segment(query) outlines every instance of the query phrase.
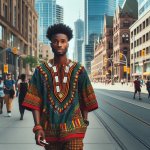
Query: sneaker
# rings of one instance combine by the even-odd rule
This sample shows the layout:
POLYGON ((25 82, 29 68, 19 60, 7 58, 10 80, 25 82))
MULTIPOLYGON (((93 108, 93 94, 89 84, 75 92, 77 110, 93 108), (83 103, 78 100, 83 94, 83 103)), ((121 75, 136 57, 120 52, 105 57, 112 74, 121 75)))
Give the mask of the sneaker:
POLYGON ((135 97, 132 98, 135 99, 135 97))
POLYGON ((1 114, 4 112, 1 110, 0 113, 1 114))
POLYGON ((139 100, 142 100, 140 97, 139 100))
POLYGON ((11 113, 8 113, 8 117, 11 117, 11 113))

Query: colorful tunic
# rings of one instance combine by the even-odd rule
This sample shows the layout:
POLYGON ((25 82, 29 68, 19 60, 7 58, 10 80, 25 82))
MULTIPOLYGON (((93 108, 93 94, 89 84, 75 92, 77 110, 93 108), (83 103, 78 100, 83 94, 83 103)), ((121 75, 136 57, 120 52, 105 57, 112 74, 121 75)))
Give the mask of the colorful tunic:
POLYGON ((28 109, 33 109, 41 111, 41 124, 45 132, 46 140, 49 141, 62 141, 67 140, 71 138, 84 138, 85 133, 87 126, 82 115, 82 110, 85 110, 89 112, 98 108, 98 105, 95 94, 86 71, 83 66, 77 63, 70 60, 69 64, 64 66, 54 65, 50 62, 48 63, 44 63, 37 67, 32 78, 30 86, 26 95, 25 100, 23 103, 24 106, 30 108, 28 109), (61 71, 57 70, 61 69, 61 71))

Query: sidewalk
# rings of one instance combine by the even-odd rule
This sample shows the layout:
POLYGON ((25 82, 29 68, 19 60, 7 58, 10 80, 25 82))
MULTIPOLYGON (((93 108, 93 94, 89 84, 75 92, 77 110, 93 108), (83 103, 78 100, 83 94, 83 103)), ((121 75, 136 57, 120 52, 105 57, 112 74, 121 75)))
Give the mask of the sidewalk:
MULTIPOLYGON (((125 91, 134 92, 134 85, 133 84, 129 82, 127 86, 127 84, 123 84, 123 85, 120 83, 116 83, 113 85, 112 86, 110 82, 110 84, 100 83, 96 83, 92 82, 93 87, 96 89, 105 89, 110 90, 125 91)), ((146 87, 144 84, 141 89, 141 93, 148 93, 146 89, 146 87)))
MULTIPOLYGON (((35 145, 34 134, 32 133, 32 129, 34 125, 32 115, 32 113, 28 111, 25 111, 25 114, 23 122, 19 120, 19 115, 18 102, 16 98, 14 101, 14 107, 12 113, 12 117, 6 117, 6 115, 5 104, 4 107, 3 113, 4 114, 0 115, 0 150, 43 150, 43 148, 35 145)), ((87 130, 86 136, 84 140, 84 150, 120 150, 119 146, 118 146, 114 140, 108 132, 103 125, 94 114, 95 113, 91 113, 90 112, 89 117, 90 124, 87 130)))

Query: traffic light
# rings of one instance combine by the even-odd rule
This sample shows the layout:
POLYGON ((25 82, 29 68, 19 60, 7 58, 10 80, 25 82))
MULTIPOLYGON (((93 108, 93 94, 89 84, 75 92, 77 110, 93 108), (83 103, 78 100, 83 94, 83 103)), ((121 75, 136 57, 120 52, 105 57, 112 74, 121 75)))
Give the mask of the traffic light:
POLYGON ((12 51, 14 54, 18 54, 18 48, 17 47, 13 47, 12 51))
POLYGON ((4 73, 8 73, 8 64, 4 64, 4 73))
POLYGON ((121 60, 123 56, 122 53, 119 53, 120 57, 121 60))

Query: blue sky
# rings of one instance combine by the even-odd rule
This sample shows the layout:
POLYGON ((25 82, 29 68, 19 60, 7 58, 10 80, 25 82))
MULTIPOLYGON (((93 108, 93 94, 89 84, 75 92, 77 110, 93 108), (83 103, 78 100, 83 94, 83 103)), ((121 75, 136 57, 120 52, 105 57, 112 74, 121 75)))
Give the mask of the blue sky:
MULTIPOLYGON (((79 13, 80 15, 80 17, 83 21, 84 17, 84 0, 56 0, 56 3, 63 7, 64 9, 64 23, 70 26, 73 30, 74 32, 74 23, 79 17, 79 13)), ((74 40, 73 38, 70 42, 69 51, 69 53, 70 51, 69 56, 72 57, 72 51, 74 48, 74 40)))

